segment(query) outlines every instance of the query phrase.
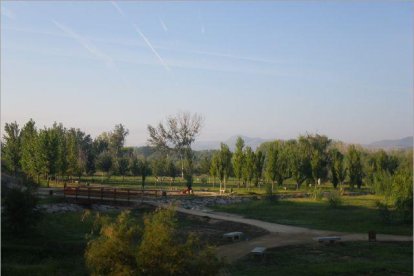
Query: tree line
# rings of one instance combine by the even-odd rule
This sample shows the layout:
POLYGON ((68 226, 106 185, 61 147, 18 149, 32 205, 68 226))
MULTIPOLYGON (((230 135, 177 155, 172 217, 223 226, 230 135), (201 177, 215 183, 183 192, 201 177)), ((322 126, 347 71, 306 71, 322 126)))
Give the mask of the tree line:
POLYGON ((54 123, 52 127, 37 128, 32 118, 20 129, 16 122, 5 124, 3 139, 1 146, 2 156, 2 169, 14 175, 22 173, 28 178, 39 182, 39 178, 45 178, 49 184, 50 179, 66 180, 73 177, 80 177, 84 175, 92 175, 98 171, 115 174, 124 175, 130 172, 135 175, 141 175, 144 180, 150 168, 145 159, 140 159, 135 155, 132 148, 124 147, 125 139, 129 132, 122 124, 116 125, 112 131, 102 133, 94 139, 79 129, 71 128, 66 128, 61 124, 54 123))
POLYGON ((356 145, 350 145, 345 147, 340 143, 334 142, 326 136, 317 134, 313 135, 307 134, 291 140, 284 141, 278 140, 264 143, 255 151, 244 143, 240 136, 237 140, 235 149, 232 153, 228 146, 222 143, 219 151, 215 152, 212 158, 209 172, 212 177, 217 179, 225 186, 230 176, 236 177, 238 187, 258 186, 259 182, 266 182, 271 183, 273 191, 274 185, 282 186, 285 180, 293 179, 298 189, 306 182, 306 184, 316 184, 328 181, 336 188, 346 182, 352 187, 361 188, 362 184, 373 185, 380 181, 384 175, 393 176, 399 171, 412 172, 412 151, 388 153, 383 150, 375 151, 368 151, 356 145))
POLYGON ((385 178, 392 177, 398 172, 403 170, 412 174, 412 151, 407 153, 401 152, 369 151, 355 145, 344 146, 323 135, 304 135, 294 139, 285 141, 279 140, 264 143, 255 150, 245 144, 242 138, 238 137, 234 153, 223 143, 218 151, 193 152, 190 147, 201 127, 201 117, 193 116, 189 114, 180 114, 175 117, 169 117, 166 125, 160 124, 156 127, 149 126, 149 142, 152 147, 146 150, 151 153, 151 158, 147 158, 135 148, 125 146, 125 140, 129 132, 122 124, 116 125, 112 131, 105 132, 94 138, 79 129, 65 127, 61 124, 54 123, 52 127, 37 128, 34 121, 30 120, 20 129, 16 122, 6 124, 1 146, 2 154, 2 169, 15 175, 21 173, 34 180, 46 179, 48 183, 51 179, 62 180, 100 173, 107 175, 126 175, 141 176, 143 186, 147 175, 159 177, 167 176, 173 179, 181 174, 190 188, 194 174, 211 176, 214 182, 219 181, 225 188, 230 177, 235 177, 238 187, 253 187, 263 183, 270 183, 273 191, 275 185, 282 186, 287 179, 293 179, 299 189, 304 183, 311 184, 328 181, 332 183, 335 188, 345 183, 359 188, 364 184, 369 185, 378 192, 385 193, 387 188, 382 183, 385 178))

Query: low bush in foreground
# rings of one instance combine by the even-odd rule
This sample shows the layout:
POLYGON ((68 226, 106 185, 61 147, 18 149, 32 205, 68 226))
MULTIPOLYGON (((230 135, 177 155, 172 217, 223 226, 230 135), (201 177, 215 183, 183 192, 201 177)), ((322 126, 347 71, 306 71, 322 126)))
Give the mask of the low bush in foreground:
POLYGON ((20 188, 12 188, 5 193, 3 204, 2 223, 2 228, 7 231, 14 235, 20 235, 29 232, 34 229, 37 222, 41 214, 35 209, 37 203, 37 199, 34 194, 32 190, 28 188, 24 189, 20 188))
POLYGON ((100 233, 89 241, 85 254, 86 264, 93 275, 213 275, 217 274, 222 264, 215 255, 212 247, 202 247, 195 236, 189 235, 185 241, 181 240, 177 237, 175 211, 171 209, 160 209, 155 212, 145 216, 143 229, 137 227, 138 223, 134 220, 128 212, 122 212, 115 221, 99 218, 100 233))

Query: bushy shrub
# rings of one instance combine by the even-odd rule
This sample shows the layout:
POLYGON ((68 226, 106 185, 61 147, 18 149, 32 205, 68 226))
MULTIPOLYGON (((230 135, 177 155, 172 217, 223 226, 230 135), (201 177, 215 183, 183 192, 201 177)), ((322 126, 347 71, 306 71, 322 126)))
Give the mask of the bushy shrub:
POLYGON ((92 275, 133 275, 137 273, 137 266, 135 256, 136 252, 135 251, 138 243, 139 231, 137 224, 131 217, 129 212, 125 211, 118 216, 114 222, 110 222, 109 220, 98 217, 96 223, 101 224, 100 235, 95 239, 89 240, 85 254, 85 259, 87 267, 90 269, 92 275))
POLYGON ((342 203, 342 199, 340 193, 341 192, 334 190, 336 191, 332 191, 327 195, 328 203, 331 208, 335 208, 339 207, 342 203))
POLYGON ((401 170, 395 174, 393 178, 392 185, 392 192, 390 197, 393 204, 396 208, 397 211, 401 214, 402 218, 405 222, 413 222, 413 176, 412 171, 408 170, 401 170))
POLYGON ((323 198, 324 193, 323 192, 321 189, 322 188, 319 188, 315 186, 315 187, 312 191, 311 195, 313 199, 317 201, 321 201, 323 198))
POLYGON ((39 211, 35 209, 37 203, 37 199, 34 194, 34 191, 28 188, 23 189, 19 188, 12 188, 5 193, 2 218, 3 220, 3 226, 6 231, 10 231, 10 233, 18 235, 30 231, 35 227, 40 215, 39 211))
POLYGON ((389 209, 387 204, 380 201, 376 201, 376 205, 379 211, 380 219, 381 217, 382 222, 387 224, 391 222, 391 213, 389 209))
POLYGON ((137 228, 137 224, 128 212, 124 212, 119 215, 115 222, 101 220, 101 226, 100 235, 89 242, 85 254, 86 264, 93 275, 216 275, 223 264, 216 256, 213 248, 203 246, 195 236, 191 235, 184 240, 177 236, 175 213, 174 209, 160 209, 144 217, 144 228, 141 230, 137 228))

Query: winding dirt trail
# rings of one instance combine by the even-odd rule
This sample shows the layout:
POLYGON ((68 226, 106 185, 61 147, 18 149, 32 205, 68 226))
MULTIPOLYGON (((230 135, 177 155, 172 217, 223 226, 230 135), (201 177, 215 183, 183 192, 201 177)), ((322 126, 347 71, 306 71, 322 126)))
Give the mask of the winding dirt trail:
MULTIPOLYGON (((204 212, 196 210, 191 210, 177 207, 176 210, 182 213, 197 216, 209 217, 213 219, 223 220, 251 225, 257 227, 267 230, 269 234, 250 240, 243 241, 221 246, 217 248, 217 253, 219 257, 225 257, 228 262, 232 262, 245 256, 254 248, 260 246, 268 248, 278 247, 297 244, 315 243, 314 237, 327 236, 337 236, 341 237, 341 241, 368 241, 368 233, 350 233, 333 231, 319 230, 312 229, 301 227, 285 225, 247 218, 237 215, 219 212, 204 212)), ((377 241, 414 241, 412 236, 377 234, 377 241)), ((146 201, 146 203, 158 206, 163 206, 165 205, 152 201, 146 201)))
MULTIPOLYGON (((261 228, 269 232, 269 234, 256 238, 221 246, 217 248, 217 254, 221 257, 225 257, 227 261, 232 262, 248 254, 254 247, 261 246, 268 248, 297 244, 316 243, 313 238, 323 236, 340 236, 342 241, 368 241, 368 233, 351 233, 311 229, 307 228, 274 223, 253 219, 245 218, 239 215, 211 211, 207 212, 198 210, 194 210, 176 207, 176 211, 195 216, 208 217, 214 219, 240 223, 246 224, 261 228)), ((413 237, 409 236, 377 234, 377 241, 413 241, 413 237)), ((130 202, 145 203, 160 207, 165 207, 170 206, 156 201, 148 200, 130 200, 130 202)), ((101 198, 95 198, 99 200, 101 198)), ((78 198, 83 198, 79 196, 78 198)))

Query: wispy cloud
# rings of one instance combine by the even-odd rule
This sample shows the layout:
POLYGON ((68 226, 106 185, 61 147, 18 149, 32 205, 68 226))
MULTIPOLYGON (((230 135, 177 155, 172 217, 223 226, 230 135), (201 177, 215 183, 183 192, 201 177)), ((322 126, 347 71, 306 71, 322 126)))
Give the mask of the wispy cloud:
POLYGON ((126 18, 126 16, 124 12, 123 11, 115 1, 111 1, 111 3, 115 8, 120 15, 125 18, 126 18))
POLYGON ((52 21, 56 27, 60 29, 63 33, 67 35, 73 39, 78 43, 87 51, 93 56, 99 60, 103 61, 106 65, 109 68, 114 70, 119 76, 124 86, 128 86, 128 83, 124 76, 120 73, 118 68, 115 64, 113 59, 108 55, 104 53, 99 49, 91 42, 87 39, 68 27, 60 23, 55 20, 52 20, 52 21))
POLYGON ((165 69, 169 71, 170 69, 169 67, 163 59, 158 53, 152 45, 150 41, 147 38, 140 30, 135 24, 131 25, 133 26, 135 30, 141 37, 145 42, 147 45, 158 59, 162 65, 163 65, 165 69))
POLYGON ((65 34, 72 38, 86 50, 95 57, 100 60, 104 61, 108 67, 113 67, 113 62, 112 58, 104 53, 100 50, 93 44, 87 39, 68 27, 60 23, 55 20, 52 20, 53 24, 65 34))
POLYGON ((168 29, 165 23, 160 16, 159 19, 161 26, 165 32, 168 32, 168 29))
POLYGON ((1 10, 1 15, 10 19, 15 20, 16 18, 16 17, 15 13, 11 10, 7 8, 3 5, 2 4, 0 8, 1 10))
MULTIPOLYGON (((249 62, 262 63, 272 65, 279 65, 287 62, 285 61, 275 60, 250 56, 237 55, 218 52, 207 51, 201 50, 196 50, 193 46, 185 47, 175 48, 161 44, 151 44, 155 50, 161 50, 195 54, 204 56, 208 56, 224 58, 232 60, 246 61, 249 62)), ((137 47, 148 47, 145 42, 142 43, 138 41, 111 40, 89 37, 87 37, 88 41, 101 43, 118 45, 122 46, 137 47)), ((28 33, 34 34, 55 36, 66 37, 72 37, 66 33, 60 33, 43 30, 27 28, 22 28, 8 27, 2 26, 0 30, 9 30, 28 33)))
POLYGON ((112 4, 120 15, 127 20, 132 27, 140 36, 144 41, 146 45, 147 45, 157 58, 160 62, 163 67, 168 71, 170 71, 170 69, 166 62, 164 60, 155 49, 152 45, 152 44, 149 40, 142 32, 138 27, 137 25, 131 22, 127 16, 123 11, 119 5, 113 1, 111 1, 112 4))

